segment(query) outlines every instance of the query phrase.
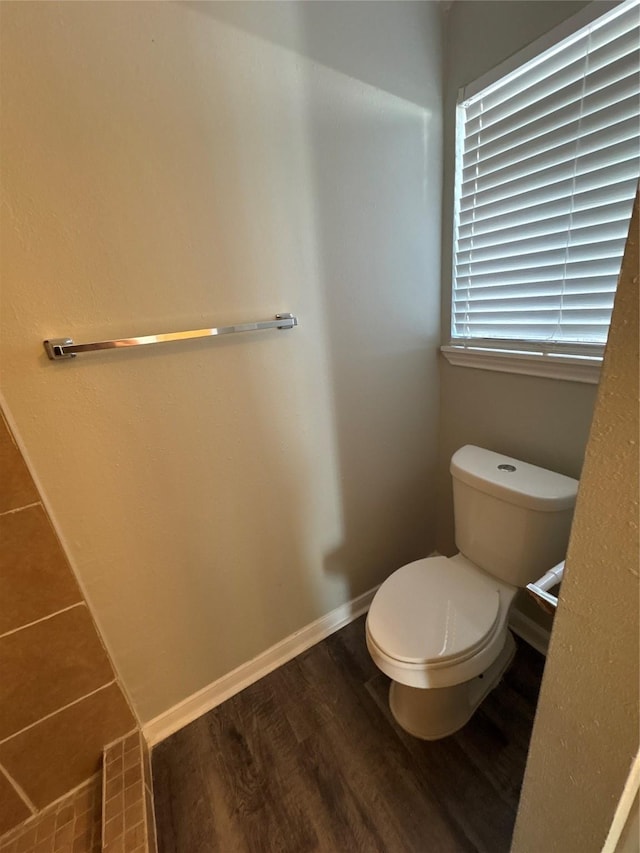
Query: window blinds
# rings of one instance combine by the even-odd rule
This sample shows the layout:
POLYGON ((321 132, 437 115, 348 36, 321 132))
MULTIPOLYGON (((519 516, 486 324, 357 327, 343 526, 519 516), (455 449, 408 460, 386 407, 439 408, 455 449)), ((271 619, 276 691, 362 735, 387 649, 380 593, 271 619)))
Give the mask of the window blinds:
POLYGON ((638 0, 629 0, 482 91, 459 104, 454 237, 453 338, 496 347, 497 340, 514 349, 514 342, 537 342, 540 350, 599 351, 606 341, 616 287, 640 170, 640 33, 638 0))

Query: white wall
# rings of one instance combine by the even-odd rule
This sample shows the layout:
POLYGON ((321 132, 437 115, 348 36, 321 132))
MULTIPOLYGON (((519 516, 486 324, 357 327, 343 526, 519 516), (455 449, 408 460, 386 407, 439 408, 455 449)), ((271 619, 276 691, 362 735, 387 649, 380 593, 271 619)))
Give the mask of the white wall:
POLYGON ((2 383, 6 406, 45 494, 114 659, 142 720, 146 721, 322 614, 380 582, 397 565, 428 552, 434 544, 441 177, 440 20, 437 4, 389 3, 33 3, 2 3, 2 383), (67 335, 82 341, 224 324, 271 316, 281 310, 298 314, 300 328, 47 362, 42 339, 67 335))

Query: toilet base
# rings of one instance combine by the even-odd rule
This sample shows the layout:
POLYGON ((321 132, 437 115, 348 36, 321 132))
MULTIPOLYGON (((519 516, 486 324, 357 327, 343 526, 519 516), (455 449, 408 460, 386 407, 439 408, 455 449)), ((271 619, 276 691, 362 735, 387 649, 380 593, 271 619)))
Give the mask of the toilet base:
POLYGON ((410 734, 423 740, 434 740, 443 738, 456 732, 467 723, 479 705, 490 691, 495 688, 514 657, 515 651, 515 643, 509 630, 507 631, 504 645, 498 657, 484 673, 470 680, 450 687, 440 688, 419 688, 405 685, 395 681, 391 682, 389 697, 390 709, 397 723, 410 734))

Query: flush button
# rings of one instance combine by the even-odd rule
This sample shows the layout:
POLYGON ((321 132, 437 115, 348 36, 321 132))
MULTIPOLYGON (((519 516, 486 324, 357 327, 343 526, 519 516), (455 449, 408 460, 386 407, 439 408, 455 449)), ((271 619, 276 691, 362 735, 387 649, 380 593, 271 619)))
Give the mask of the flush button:
POLYGON ((512 472, 516 471, 516 467, 510 464, 501 464, 497 466, 498 470, 509 471, 507 472, 512 472))

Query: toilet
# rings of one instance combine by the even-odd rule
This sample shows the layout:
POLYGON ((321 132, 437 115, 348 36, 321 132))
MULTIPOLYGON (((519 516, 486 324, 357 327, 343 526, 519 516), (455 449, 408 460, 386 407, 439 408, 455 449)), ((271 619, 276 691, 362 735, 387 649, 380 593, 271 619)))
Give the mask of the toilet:
POLYGON ((579 481, 469 444, 453 454, 450 470, 453 479, 456 555, 449 558, 438 556, 421 559, 399 568, 380 586, 371 604, 366 622, 366 643, 374 663, 392 680, 389 695, 390 709, 398 724, 413 736, 428 740, 446 737, 465 725, 485 697, 497 684, 514 656, 515 644, 507 625, 510 608, 517 590, 534 581, 565 557, 579 481))

